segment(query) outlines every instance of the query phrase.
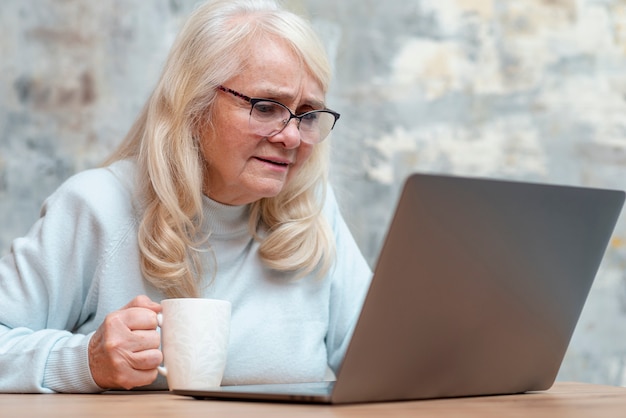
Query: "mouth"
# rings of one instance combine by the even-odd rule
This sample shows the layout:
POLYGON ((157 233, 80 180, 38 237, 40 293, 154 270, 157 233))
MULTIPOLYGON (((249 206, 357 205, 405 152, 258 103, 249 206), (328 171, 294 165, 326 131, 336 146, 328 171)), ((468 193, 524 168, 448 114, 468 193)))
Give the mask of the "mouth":
POLYGON ((266 158, 259 157, 255 157, 257 160, 274 165, 280 167, 288 167, 290 164, 290 162, 282 160, 266 158))

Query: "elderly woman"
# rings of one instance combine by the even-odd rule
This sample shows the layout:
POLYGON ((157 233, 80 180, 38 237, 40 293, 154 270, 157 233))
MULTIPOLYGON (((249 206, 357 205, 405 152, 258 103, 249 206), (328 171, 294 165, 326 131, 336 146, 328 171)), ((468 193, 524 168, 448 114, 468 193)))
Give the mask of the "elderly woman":
POLYGON ((165 298, 194 296, 230 300, 233 307, 228 361, 223 380, 225 384, 272 382, 318 381, 340 365, 372 274, 341 216, 327 180, 329 134, 340 115, 324 105, 331 72, 326 55, 307 22, 270 1, 219 0, 206 3, 193 13, 174 45, 155 90, 124 141, 104 167, 74 175, 44 202, 41 217, 26 236, 15 240, 10 254, 0 260, 0 392, 96 392, 112 388, 168 387, 155 368, 162 362, 157 325, 158 302, 165 298))

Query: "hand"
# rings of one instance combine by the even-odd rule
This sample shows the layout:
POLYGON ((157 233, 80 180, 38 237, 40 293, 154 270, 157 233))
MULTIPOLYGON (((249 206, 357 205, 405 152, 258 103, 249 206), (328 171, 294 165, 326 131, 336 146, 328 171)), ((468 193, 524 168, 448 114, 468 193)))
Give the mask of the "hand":
POLYGON ((138 296, 120 310, 110 313, 96 331, 90 340, 88 350, 90 370, 95 383, 103 389, 127 389, 152 383, 156 378, 158 373, 157 368, 163 359, 160 349, 160 337, 157 331, 157 315, 161 310, 161 306, 157 303, 152 301, 146 296, 138 296))

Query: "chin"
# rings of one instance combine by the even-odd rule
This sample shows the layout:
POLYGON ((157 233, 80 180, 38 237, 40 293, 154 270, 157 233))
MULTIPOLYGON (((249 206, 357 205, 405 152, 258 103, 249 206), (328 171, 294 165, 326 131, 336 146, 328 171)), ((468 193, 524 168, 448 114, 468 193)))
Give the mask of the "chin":
POLYGON ((258 200, 265 198, 273 198, 280 194, 283 190, 283 187, 276 187, 272 188, 267 188, 263 190, 259 190, 257 196, 259 196, 258 200))
POLYGON ((279 180, 275 179, 258 179, 258 181, 253 184, 249 184, 247 188, 248 193, 247 194, 250 203, 263 199, 277 197, 285 188, 288 182, 283 179, 279 180))

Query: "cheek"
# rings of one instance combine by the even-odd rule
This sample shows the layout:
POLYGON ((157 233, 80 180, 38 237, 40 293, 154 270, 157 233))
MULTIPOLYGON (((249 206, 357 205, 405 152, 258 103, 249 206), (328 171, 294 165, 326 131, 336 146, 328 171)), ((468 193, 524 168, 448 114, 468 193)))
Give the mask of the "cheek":
POLYGON ((297 161, 294 167, 296 171, 299 171, 304 164, 309 160, 313 152, 314 146, 306 143, 302 143, 298 149, 297 156, 297 161))
POLYGON ((212 156, 214 156, 216 152, 214 145, 214 138, 212 134, 207 130, 201 135, 199 141, 198 145, 202 156, 204 161, 208 165, 212 165, 212 156))
POLYGON ((217 111, 213 121, 213 127, 207 126, 201 134, 199 144, 200 150, 206 163, 213 165, 219 164, 220 161, 232 158, 232 154, 236 151, 242 134, 236 127, 240 125, 241 121, 232 121, 222 115, 217 111))
POLYGON ((207 115, 207 122, 203 125, 198 133, 198 140, 197 144, 201 155, 206 163, 210 163, 211 157, 215 152, 215 146, 216 132, 219 132, 220 126, 220 120, 213 115, 207 115), (208 122, 209 118, 213 120, 208 122))

